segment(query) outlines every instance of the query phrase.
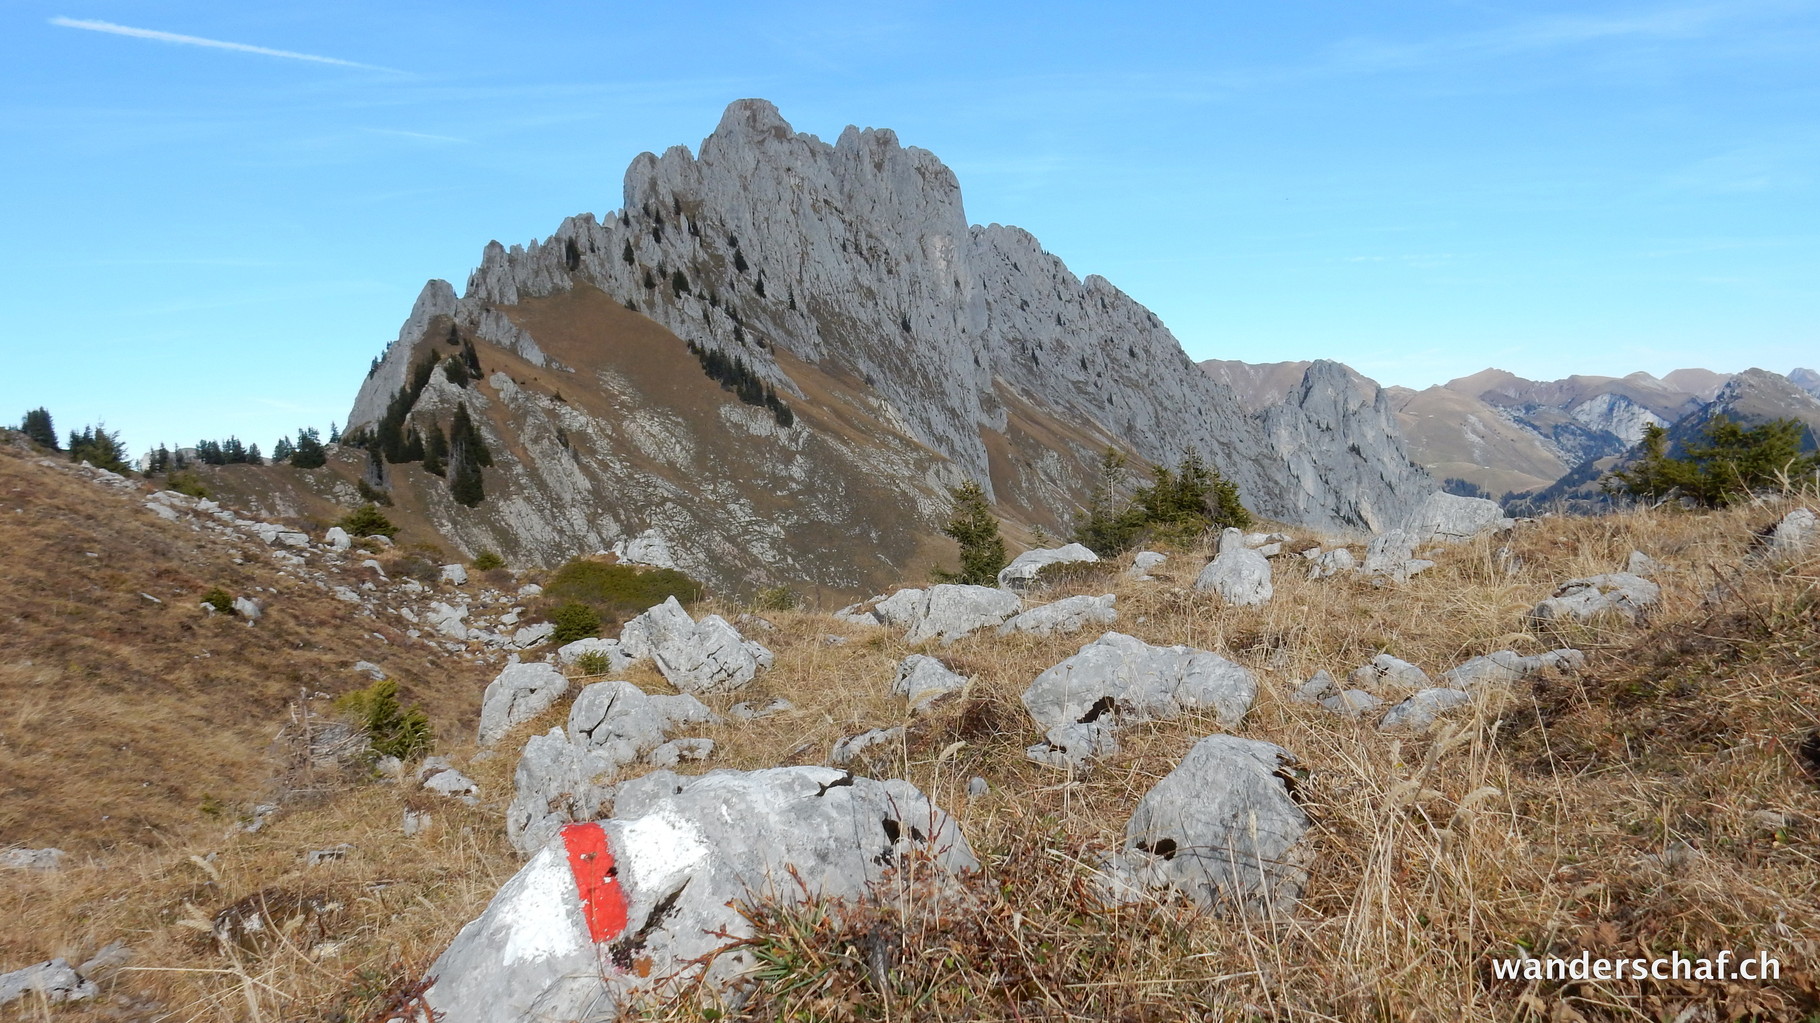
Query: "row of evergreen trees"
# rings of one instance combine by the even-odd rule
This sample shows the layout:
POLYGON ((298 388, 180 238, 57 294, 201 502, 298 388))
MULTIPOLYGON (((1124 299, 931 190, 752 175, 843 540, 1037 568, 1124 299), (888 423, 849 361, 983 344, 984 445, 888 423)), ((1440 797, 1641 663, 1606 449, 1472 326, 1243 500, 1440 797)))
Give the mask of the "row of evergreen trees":
POLYGON ((721 385, 723 389, 732 391, 741 402, 770 410, 778 426, 789 427, 794 424, 794 414, 769 383, 755 373, 741 357, 706 347, 692 340, 688 342, 688 350, 696 356, 706 374, 721 385))
POLYGON ((20 430, 32 442, 52 452, 66 451, 72 462, 85 461, 97 467, 121 474, 131 472, 126 460, 126 450, 120 440, 118 431, 108 431, 103 424, 85 427, 80 431, 69 431, 67 446, 60 446, 52 417, 45 407, 27 411, 22 418, 20 430))
POLYGON ((383 464, 421 463, 425 471, 446 479, 453 499, 468 508, 479 504, 485 497, 482 469, 494 464, 489 451, 464 402, 458 404, 446 434, 439 421, 412 414, 422 394, 439 368, 450 383, 463 388, 483 374, 476 352, 471 343, 452 327, 447 343, 460 351, 445 358, 428 349, 412 367, 405 384, 395 393, 375 426, 352 433, 347 442, 367 449, 372 462, 367 476, 383 478, 383 464))

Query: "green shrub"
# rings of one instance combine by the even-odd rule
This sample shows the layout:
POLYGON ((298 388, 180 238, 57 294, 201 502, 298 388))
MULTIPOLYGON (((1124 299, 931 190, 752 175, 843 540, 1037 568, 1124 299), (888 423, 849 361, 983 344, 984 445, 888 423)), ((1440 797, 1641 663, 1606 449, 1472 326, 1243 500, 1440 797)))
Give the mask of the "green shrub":
POLYGON ((1800 479, 1820 469, 1820 453, 1802 454, 1804 427, 1798 419, 1779 419, 1749 429, 1721 414, 1704 427, 1704 443, 1685 443, 1682 455, 1670 456, 1667 431, 1658 424, 1647 425, 1641 445, 1643 452, 1630 469, 1613 472, 1603 485, 1609 490, 1648 500, 1683 496, 1704 507, 1722 507, 1748 498, 1758 490, 1776 490, 1786 485, 1799 485, 1800 479))
POLYGON ((794 610, 800 606, 801 600, 798 594, 788 586, 780 585, 760 589, 755 595, 753 602, 754 610, 762 612, 794 610))
POLYGON ((170 473, 165 482, 167 489, 195 498, 204 499, 209 497, 210 493, 197 474, 188 470, 170 473))
POLYGON ((202 595, 201 602, 214 608, 217 612, 228 615, 236 614, 233 604, 233 599, 230 594, 220 587, 213 587, 202 595))
POLYGON ((505 561, 498 553, 491 550, 483 550, 472 560, 472 567, 477 570, 484 571, 505 567, 505 561))
POLYGON ((702 599, 703 589, 700 583, 681 572, 669 569, 652 569, 577 558, 560 567, 544 585, 544 598, 551 607, 571 602, 589 605, 606 618, 640 613, 672 596, 687 604, 702 599))
POLYGON ((364 689, 352 691, 336 699, 335 708, 351 717, 367 736, 375 753, 410 761, 427 754, 433 746, 433 732, 424 711, 419 707, 402 708, 397 698, 396 680, 381 679, 364 689))
POLYGON ((578 602, 568 602, 557 607, 550 617, 555 629, 551 637, 554 643, 563 644, 598 635, 602 624, 600 613, 592 606, 578 602))
POLYGON ((396 536, 398 529, 379 509, 376 505, 368 503, 343 516, 336 524, 353 536, 370 536, 381 535, 391 538, 396 536))
POLYGON ((1123 455, 1109 448, 1102 461, 1099 480, 1090 494, 1086 515, 1078 522, 1072 537, 1102 557, 1114 556, 1142 543, 1188 546, 1206 532, 1228 527, 1247 528, 1253 522, 1250 513, 1243 507, 1236 486, 1190 449, 1175 468, 1153 466, 1151 484, 1133 491, 1129 499, 1121 501, 1119 495, 1129 483, 1123 455))
POLYGON ((612 667, 612 659, 608 654, 602 651, 595 650, 584 652, 572 663, 580 676, 596 676, 608 674, 612 667))

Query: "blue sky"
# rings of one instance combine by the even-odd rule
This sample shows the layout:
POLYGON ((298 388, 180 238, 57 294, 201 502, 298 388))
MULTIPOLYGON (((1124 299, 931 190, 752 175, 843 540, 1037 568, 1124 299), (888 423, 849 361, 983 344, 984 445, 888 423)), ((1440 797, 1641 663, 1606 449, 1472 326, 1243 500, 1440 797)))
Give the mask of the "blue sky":
POLYGON ((1493 365, 1528 376, 1820 364, 1820 2, 1618 3, 1356 2, 1289 0, 1266 4, 905 3, 868 10, 841 3, 211 3, 150 0, 12 0, 0 14, 0 213, 8 369, 0 378, 0 418, 46 404, 64 429, 103 419, 133 448, 236 434, 268 449, 277 435, 343 418, 369 361, 396 332, 425 278, 463 282, 485 243, 547 236, 565 215, 618 207, 623 168, 637 152, 700 142, 732 98, 768 97, 797 128, 831 140, 847 124, 893 128, 957 170, 971 220, 1022 225, 1080 274, 1100 273, 1160 314, 1195 358, 1340 359, 1383 382, 1422 387, 1493 365))

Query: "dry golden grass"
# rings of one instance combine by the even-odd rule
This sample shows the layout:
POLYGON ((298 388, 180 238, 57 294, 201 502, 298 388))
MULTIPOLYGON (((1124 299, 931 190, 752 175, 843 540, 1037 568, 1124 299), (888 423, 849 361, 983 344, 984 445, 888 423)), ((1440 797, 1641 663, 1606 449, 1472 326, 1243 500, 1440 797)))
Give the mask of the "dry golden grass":
MULTIPOLYGON (((895 897, 867 906, 750 910, 772 969, 742 1014, 753 1019, 1116 1019, 1403 1020, 1807 1018, 1820 1010, 1813 971, 1820 898, 1820 792, 1795 748, 1820 722, 1820 563, 1733 570, 1772 508, 1702 515, 1644 514, 1546 522, 1444 551, 1437 567, 1399 587, 1303 579, 1295 561, 1278 561, 1276 600, 1259 609, 1227 609, 1191 590, 1205 553, 1178 553, 1149 584, 1089 575, 1052 594, 1118 592, 1121 632, 1218 651, 1257 671, 1262 691, 1239 734, 1284 745, 1307 772, 1297 792, 1314 822, 1312 874, 1300 911, 1278 920, 1211 919, 1170 901, 1109 910, 1091 899, 1091 870, 1143 793, 1216 723, 1197 718, 1135 726, 1121 735, 1123 751, 1080 779, 1028 763, 1022 750, 1038 737, 1018 698, 1032 678, 1092 637, 974 636, 933 652, 974 680, 968 693, 913 719, 888 689, 897 662, 912 650, 894 633, 850 627, 814 611, 767 612, 773 631, 747 630, 777 653, 777 664, 736 698, 791 700, 794 710, 754 723, 710 727, 717 753, 697 770, 824 762, 835 739, 866 728, 908 724, 905 741, 868 759, 867 773, 909 777, 955 815, 985 866, 958 902, 913 913, 895 897), (1438 673, 1470 656, 1505 648, 1537 653, 1568 641, 1589 652, 1587 670, 1483 695, 1431 735, 1392 737, 1288 699, 1296 683, 1323 667, 1337 676, 1384 650, 1438 673), (1522 985, 1490 978, 1489 957, 1533 952, 1606 955, 1768 951, 1783 963, 1773 984, 1585 983, 1522 985), (1665 561, 1663 608, 1643 627, 1607 623, 1559 638, 1527 632, 1522 614, 1564 578, 1620 569, 1634 547, 1665 561), (1522 562, 1513 574, 1499 568, 1501 543, 1522 562), (974 774, 992 782, 987 796, 965 795, 974 774)), ((567 701, 509 736, 499 755, 470 763, 473 712, 486 675, 468 669, 421 693, 448 751, 483 788, 476 809, 383 784, 346 784, 251 833, 193 810, 207 762, 245 779, 244 801, 277 769, 263 748, 284 715, 293 677, 351 662, 347 623, 305 604, 284 648, 256 654, 283 685, 226 699, 180 672, 179 650, 253 659, 199 629, 157 646, 169 629, 125 629, 127 602, 62 586, 68 604, 103 609, 95 620, 34 610, 0 659, 0 757, 65 765, 70 786, 6 801, 6 843, 72 845, 57 828, 20 827, 38 814, 73 828, 60 803, 118 790, 120 766, 65 744, 17 754, 11 744, 79 713, 60 689, 118 707, 79 720, 180 717, 198 703, 209 726, 188 741, 198 754, 171 767, 191 822, 163 827, 154 841, 92 840, 80 865, 58 874, 0 876, 0 966, 60 955, 77 962, 116 937, 136 951, 131 967, 106 979, 109 997, 145 1006, 129 1019, 361 1020, 378 1009, 388 989, 412 982, 518 864, 500 833, 517 745, 565 719, 567 701), (193 924, 256 892, 328 895, 342 905, 321 927, 276 948, 222 955, 193 924), (433 814, 430 833, 407 840, 398 825, 406 808, 433 814), (346 842, 346 858, 309 868, 302 854, 346 842), (105 648, 67 627, 99 620, 105 648)), ((114 570, 174 573, 171 586, 197 586, 229 568, 146 554, 114 511, 96 518, 123 539, 114 570)), ((42 544, 32 561, 51 573, 70 553, 11 513, 0 515, 0 544, 42 544)), ((701 1019, 708 1007, 683 999, 650 1015, 701 1019)), ((9 565, 4 585, 21 597, 43 581, 9 565)), ((670 690, 647 666, 623 676, 653 693, 670 690)), ((61 1019, 113 1018, 100 1006, 51 1013, 61 1019)))

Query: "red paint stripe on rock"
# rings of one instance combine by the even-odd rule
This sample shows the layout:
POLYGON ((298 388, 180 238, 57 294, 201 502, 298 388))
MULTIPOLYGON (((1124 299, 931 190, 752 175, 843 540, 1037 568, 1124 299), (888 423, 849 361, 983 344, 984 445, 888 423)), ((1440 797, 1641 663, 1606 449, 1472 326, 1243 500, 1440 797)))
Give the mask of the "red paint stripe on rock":
POLYGON ((627 922, 627 903, 617 876, 617 869, 604 832, 597 823, 567 824, 561 832, 566 848, 571 871, 575 879, 581 907, 591 940, 596 944, 617 938, 625 929, 627 922))

